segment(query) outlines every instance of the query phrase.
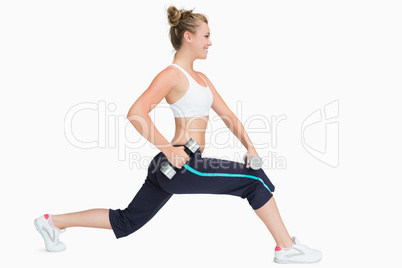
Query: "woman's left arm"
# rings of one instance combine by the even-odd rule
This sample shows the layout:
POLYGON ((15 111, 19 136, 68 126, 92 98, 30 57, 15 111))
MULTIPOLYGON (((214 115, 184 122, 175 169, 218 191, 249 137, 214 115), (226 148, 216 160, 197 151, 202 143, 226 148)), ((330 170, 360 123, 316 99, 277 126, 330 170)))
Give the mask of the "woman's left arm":
POLYGON ((226 104, 213 85, 207 77, 202 73, 198 72, 207 82, 211 91, 213 95, 213 102, 211 108, 218 114, 225 124, 231 131, 241 142, 244 145, 248 152, 247 153, 248 157, 255 156, 253 155, 258 155, 249 137, 246 132, 244 127, 242 123, 230 109, 226 104))

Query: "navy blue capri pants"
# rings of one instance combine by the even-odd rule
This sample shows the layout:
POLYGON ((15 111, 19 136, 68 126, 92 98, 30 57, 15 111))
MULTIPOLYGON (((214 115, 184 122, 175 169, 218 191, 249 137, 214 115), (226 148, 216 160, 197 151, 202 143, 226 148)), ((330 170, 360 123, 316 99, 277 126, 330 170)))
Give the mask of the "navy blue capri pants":
MULTIPOLYGON (((190 155, 190 159, 182 168, 178 170, 175 176, 171 179, 165 176, 160 170, 164 163, 169 162, 166 156, 161 152, 154 157, 149 165, 147 177, 144 183, 131 202, 125 210, 117 209, 118 210, 109 209, 109 218, 111 226, 116 238, 125 237, 136 231, 146 224, 164 205, 171 197, 174 194, 225 194, 237 196, 247 199, 249 203, 254 210, 258 209, 270 200, 275 188, 263 170, 264 169, 254 170, 248 167, 243 163, 221 159, 203 157, 199 148, 194 154, 190 155)), ((176 147, 185 145, 173 145, 176 147)))

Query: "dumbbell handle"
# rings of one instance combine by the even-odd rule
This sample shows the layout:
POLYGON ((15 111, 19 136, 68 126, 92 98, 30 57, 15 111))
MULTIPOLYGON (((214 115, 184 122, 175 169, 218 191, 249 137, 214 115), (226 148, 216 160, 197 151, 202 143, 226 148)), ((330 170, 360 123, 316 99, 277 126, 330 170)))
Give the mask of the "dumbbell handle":
POLYGON ((188 154, 186 155, 190 155, 192 152, 186 147, 184 147, 184 151, 188 154))

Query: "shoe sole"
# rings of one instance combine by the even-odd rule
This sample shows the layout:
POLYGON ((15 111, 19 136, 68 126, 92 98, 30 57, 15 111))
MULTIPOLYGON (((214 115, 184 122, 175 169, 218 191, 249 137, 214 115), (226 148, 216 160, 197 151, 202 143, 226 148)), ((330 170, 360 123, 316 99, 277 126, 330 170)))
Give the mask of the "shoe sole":
POLYGON ((318 261, 306 262, 293 261, 287 260, 283 260, 277 259, 275 256, 274 261, 275 262, 280 264, 295 263, 306 264, 311 263, 315 263, 320 261, 322 259, 316 260, 318 261))

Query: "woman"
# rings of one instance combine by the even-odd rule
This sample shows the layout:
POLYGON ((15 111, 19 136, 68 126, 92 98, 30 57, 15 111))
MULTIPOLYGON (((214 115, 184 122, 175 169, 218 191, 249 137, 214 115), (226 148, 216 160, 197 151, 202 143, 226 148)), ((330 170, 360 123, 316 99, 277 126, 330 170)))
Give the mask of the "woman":
POLYGON ((47 251, 63 251, 66 245, 57 238, 66 228, 76 226, 112 229, 116 238, 124 237, 136 231, 149 221, 163 206, 173 194, 205 193, 216 194, 229 194, 245 198, 270 231, 276 243, 274 260, 281 263, 298 262, 302 263, 319 261, 322 255, 320 251, 311 249, 300 243, 297 238, 289 236, 280 216, 273 194, 275 188, 262 169, 256 170, 250 169, 249 165, 227 160, 202 157, 205 145, 205 132, 209 118, 210 107, 216 112, 247 149, 247 158, 258 155, 242 124, 225 103, 205 74, 193 70, 193 62, 197 59, 206 59, 211 42, 208 21, 202 14, 194 13, 190 10, 177 10, 173 5, 167 9, 170 27, 170 39, 176 52, 173 63, 156 76, 149 87, 132 106, 128 113, 127 117, 140 134, 160 150, 150 163, 146 180, 127 208, 123 210, 103 209, 94 209, 73 213, 57 215, 45 214, 35 220, 35 226, 44 239, 47 251), (163 98, 170 104, 174 114, 176 129, 175 136, 170 144, 156 128, 150 118, 149 113, 163 98), (160 168, 167 162, 180 169, 171 180, 161 172, 160 168), (183 145, 191 138, 201 146, 194 154, 187 155, 183 145))

